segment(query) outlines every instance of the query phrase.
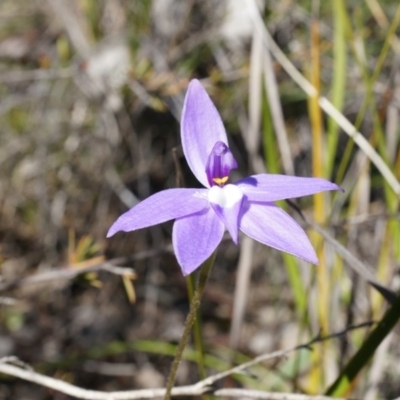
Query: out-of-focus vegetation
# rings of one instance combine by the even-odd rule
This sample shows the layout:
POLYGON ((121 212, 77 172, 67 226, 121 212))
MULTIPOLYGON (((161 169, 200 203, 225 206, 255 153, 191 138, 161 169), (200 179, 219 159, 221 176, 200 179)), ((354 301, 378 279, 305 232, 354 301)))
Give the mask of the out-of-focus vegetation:
MULTIPOLYGON (((119 214, 156 191, 181 185, 198 186, 183 158, 179 138, 179 120, 185 88, 192 77, 201 79, 221 113, 239 166, 232 180, 254 173, 266 172, 325 177, 343 186, 345 193, 326 193, 297 201, 297 206, 338 243, 329 242, 310 227, 309 232, 321 261, 318 268, 254 243, 245 260, 239 263, 245 240, 237 248, 229 241, 223 241, 202 305, 202 330, 206 353, 204 361, 208 372, 228 370, 230 362, 242 363, 262 353, 295 346, 316 337, 349 330, 343 334, 313 346, 313 352, 303 349, 285 359, 252 367, 248 375, 238 375, 228 384, 269 391, 321 393, 367 399, 400 397, 398 333, 395 328, 397 313, 338 250, 339 243, 358 259, 375 279, 396 293, 399 289, 400 243, 399 193, 391 182, 400 180, 399 92, 400 88, 400 5, 390 0, 269 1, 259 5, 263 23, 280 49, 317 91, 312 97, 303 91, 268 50, 247 1, 112 0, 2 0, 0 7, 0 239, 1 301, 0 356, 15 355, 39 371, 90 389, 109 390, 163 386, 188 308, 185 282, 171 250, 171 223, 105 240, 107 229, 119 214), (362 134, 392 177, 385 173, 341 128, 338 119, 328 116, 321 108, 317 98, 324 95, 362 134), (243 321, 234 301, 238 263, 252 268, 243 321), (65 270, 95 267, 74 278, 25 283, 19 280, 47 273, 65 265, 65 270), (106 260, 135 270, 122 276, 94 268, 106 260), (389 307, 390 330, 373 333, 389 307), (230 329, 233 314, 236 320, 239 333, 230 329), (366 323, 362 329, 348 329, 366 323)), ((7 399, 54 399, 52 391, 1 375, 0 397, 7 399)), ((189 348, 177 384, 193 383, 199 380, 194 351, 189 348)), ((298 214, 284 202, 283 207, 297 218, 298 214)))

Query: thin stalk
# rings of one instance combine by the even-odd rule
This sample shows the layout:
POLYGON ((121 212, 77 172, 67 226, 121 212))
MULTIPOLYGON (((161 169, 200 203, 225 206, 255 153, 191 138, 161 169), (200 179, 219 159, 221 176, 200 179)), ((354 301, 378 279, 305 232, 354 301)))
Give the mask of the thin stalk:
POLYGON ((385 338, 393 329, 400 319, 399 307, 400 309, 400 294, 391 307, 387 311, 382 319, 376 327, 371 333, 364 343, 341 372, 339 376, 333 384, 327 390, 326 395, 336 397, 348 396, 353 386, 354 382, 362 368, 365 367, 368 362, 374 354, 376 350, 385 338))
POLYGON ((397 155, 397 159, 395 163, 394 171, 397 177, 400 177, 400 148, 397 155))
MULTIPOLYGON (((268 99, 268 94, 266 93, 269 89, 267 85, 265 85, 262 100, 262 129, 264 156, 268 173, 276 174, 280 172, 280 164, 279 155, 273 126, 271 120, 271 116, 270 105, 268 99)), ((282 253, 283 260, 291 289, 293 293, 294 301, 299 319, 302 326, 308 326, 307 301, 307 295, 302 281, 300 269, 298 267, 296 259, 292 256, 286 253, 282 253)), ((301 355, 297 352, 295 361, 293 364, 293 376, 299 369, 301 355)), ((283 209, 287 209, 287 204, 282 202, 281 206, 283 209)), ((299 333, 301 336, 302 330, 299 333)))
MULTIPOLYGON (((392 264, 390 259, 392 247, 392 231, 390 222, 395 222, 393 221, 386 221, 385 224, 383 240, 382 240, 378 263, 377 272, 377 278, 381 280, 385 284, 389 282, 390 276, 393 272, 391 266, 392 264)), ((372 289, 370 296, 371 306, 371 316, 373 320, 376 320, 381 309, 383 304, 383 298, 372 289)))
MULTIPOLYGON (((273 126, 272 127, 270 106, 267 93, 268 89, 265 85, 262 101, 262 132, 264 155, 266 165, 268 173, 276 174, 280 173, 281 167, 280 168, 279 154, 273 126)), ((293 292, 296 307, 299 318, 305 322, 307 322, 306 309, 307 306, 306 301, 307 297, 301 277, 301 274, 296 261, 294 257, 286 253, 282 253, 283 258, 291 288, 293 292)), ((286 209, 287 204, 283 202, 280 206, 284 209, 286 209)))
MULTIPOLYGON (((364 61, 360 59, 354 44, 355 40, 355 35, 352 30, 349 16, 345 7, 342 11, 346 12, 345 19, 347 28, 346 31, 350 41, 350 46, 355 60, 361 71, 365 83, 366 91, 362 104, 356 118, 354 125, 357 130, 359 129, 368 109, 368 106, 373 98, 373 88, 375 83, 381 72, 388 54, 390 44, 400 23, 400 6, 399 4, 390 27, 386 35, 384 44, 380 53, 378 59, 371 77, 370 78, 364 61)), ((340 163, 336 181, 341 182, 351 157, 352 150, 354 146, 354 141, 350 139, 347 145, 346 144, 345 154, 340 163)), ((361 27, 358 31, 362 31, 361 27)))
MULTIPOLYGON (((312 138, 312 166, 313 176, 320 177, 324 176, 323 156, 324 152, 323 145, 323 133, 322 112, 318 102, 320 95, 320 87, 321 83, 320 78, 320 44, 319 21, 315 16, 311 22, 311 82, 316 90, 315 95, 309 98, 309 111, 311 124, 312 138)), ((330 295, 329 278, 329 272, 326 265, 324 247, 320 238, 315 233, 313 242, 317 249, 317 254, 320 264, 316 272, 317 276, 318 310, 318 322, 323 333, 326 334, 329 330, 329 299, 330 295)), ((308 388, 310 392, 318 392, 322 383, 324 378, 323 373, 324 369, 325 345, 321 343, 318 350, 312 354, 312 360, 313 366, 310 372, 308 388)), ((319 193, 314 195, 314 218, 316 222, 322 225, 325 221, 326 209, 326 199, 324 193, 319 193)))
MULTIPOLYGON (((345 4, 343 0, 337 0, 332 2, 332 6, 334 21, 333 61, 333 75, 332 94, 331 98, 332 104, 341 112, 346 91, 345 89, 346 83, 346 50, 345 27, 345 4)), ((327 142, 327 146, 326 177, 330 178, 334 166, 337 149, 339 134, 339 126, 334 118, 329 118, 328 121, 327 142)))
MULTIPOLYGON (((204 350, 204 344, 202 339, 201 330, 201 324, 202 326, 200 314, 198 311, 194 323, 194 339, 197 357, 197 361, 200 379, 205 379, 206 377, 205 371, 204 350)), ((187 283, 189 302, 192 303, 195 291, 195 278, 193 273, 187 277, 187 283)))
POLYGON ((278 174, 281 169, 279 159, 279 154, 277 144, 271 119, 272 119, 268 97, 267 92, 268 88, 264 87, 262 99, 262 137, 264 156, 267 170, 269 173, 278 174))
POLYGON ((170 400, 171 396, 171 392, 174 385, 177 371, 180 362, 185 348, 189 338, 192 327, 196 318, 197 313, 208 277, 215 260, 216 252, 214 252, 201 266, 197 287, 190 304, 190 309, 185 323, 184 330, 173 361, 171 367, 170 373, 168 377, 166 391, 164 398, 164 400, 170 400))

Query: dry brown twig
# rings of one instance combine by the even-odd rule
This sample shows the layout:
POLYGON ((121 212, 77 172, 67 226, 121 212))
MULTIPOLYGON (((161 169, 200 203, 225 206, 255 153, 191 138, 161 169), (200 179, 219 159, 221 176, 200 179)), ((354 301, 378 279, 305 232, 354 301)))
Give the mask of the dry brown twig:
MULTIPOLYGON (((73 279, 79 275, 91 272, 105 271, 120 276, 135 276, 133 268, 117 266, 123 264, 127 264, 136 261, 142 260, 153 257, 157 257, 173 251, 172 245, 168 245, 161 248, 154 249, 138 252, 129 256, 119 257, 105 261, 101 259, 99 262, 90 264, 85 266, 80 266, 76 264, 62 267, 58 267, 48 271, 42 272, 26 277, 9 281, 0 281, 0 291, 4 291, 31 284, 39 284, 52 281, 73 279)), ((225 233, 223 240, 230 240, 229 236, 225 233)))
MULTIPOLYGON (((332 400, 333 398, 321 395, 313 396, 301 394, 291 393, 264 392, 263 391, 231 388, 230 388, 225 389, 221 389, 214 392, 214 395, 222 397, 227 397, 250 398, 256 399, 277 400, 332 400)), ((340 400, 340 398, 334 398, 336 399, 340 400)))
MULTIPOLYGON (((228 370, 211 376, 192 385, 178 387, 172 388, 171 396, 196 396, 207 392, 222 397, 237 397, 241 398, 246 397, 262 399, 279 400, 329 400, 333 398, 322 396, 312 396, 301 394, 288 393, 268 392, 244 389, 213 389, 213 385, 224 378, 235 373, 240 373, 252 366, 268 360, 285 357, 290 354, 301 349, 310 349, 313 344, 342 336, 352 330, 370 326, 373 322, 368 322, 347 328, 342 331, 323 337, 318 335, 307 343, 287 349, 261 355, 250 361, 234 367, 228 370)), ((15 357, 6 357, 0 360, 0 373, 16 377, 63 393, 79 399, 92 400, 121 400, 150 399, 163 396, 165 393, 165 388, 132 390, 128 391, 106 392, 84 389, 66 382, 34 372, 31 368, 15 357)))
POLYGON ((12 306, 18 303, 18 300, 14 299, 15 298, 0 296, 0 305, 3 305, 12 306))
POLYGON ((68 67, 70 68, 54 69, 39 69, 16 71, 12 71, 4 72, 0 74, 0 82, 5 83, 15 83, 32 80, 40 80, 63 79, 67 79, 72 77, 74 73, 74 67, 68 67))
POLYGON ((107 261, 85 267, 67 266, 69 267, 60 268, 32 275, 24 278, 0 283, 0 291, 13 289, 24 285, 45 283, 50 281, 72 279, 79 275, 90 272, 104 271, 121 276, 134 276, 135 274, 132 268, 124 267, 119 267, 115 265, 110 261, 107 261))
POLYGON ((10 281, 6 281, 0 282, 0 291, 3 291, 30 284, 36 284, 45 283, 51 281, 60 280, 73 279, 79 275, 90 272, 94 272, 103 271, 122 276, 134 276, 135 272, 132 268, 116 266, 119 264, 125 264, 133 261, 140 260, 165 254, 172 251, 172 246, 166 246, 166 247, 158 249, 139 252, 131 256, 115 258, 107 261, 102 260, 99 262, 85 266, 73 265, 65 267, 59 267, 49 271, 39 273, 23 278, 10 281))

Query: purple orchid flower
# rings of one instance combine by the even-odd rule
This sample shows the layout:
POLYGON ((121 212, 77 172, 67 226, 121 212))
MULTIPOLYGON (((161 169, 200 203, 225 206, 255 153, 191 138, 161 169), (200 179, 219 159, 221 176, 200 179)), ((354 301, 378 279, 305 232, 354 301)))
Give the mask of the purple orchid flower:
POLYGON ((221 119, 213 103, 199 81, 191 80, 185 99, 181 122, 181 137, 184 154, 191 169, 196 177, 206 188, 202 189, 168 189, 152 195, 119 217, 109 230, 107 238, 119 231, 132 231, 175 219, 173 230, 173 245, 176 256, 184 275, 190 274, 202 264, 214 251, 222 239, 225 229, 229 232, 233 240, 237 245, 239 231, 264 244, 291 254, 311 263, 318 264, 317 256, 303 229, 285 212, 274 204, 274 201, 314 194, 322 191, 340 190, 340 187, 324 179, 265 174, 254 175, 239 181, 234 184, 228 183, 230 170, 237 168, 237 163, 229 147, 226 133, 221 119))

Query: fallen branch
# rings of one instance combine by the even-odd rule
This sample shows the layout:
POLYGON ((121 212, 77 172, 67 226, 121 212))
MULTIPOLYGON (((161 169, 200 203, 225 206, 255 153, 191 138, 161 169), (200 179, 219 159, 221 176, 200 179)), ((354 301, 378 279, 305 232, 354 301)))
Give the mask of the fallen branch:
MULTIPOLYGON (((257 390, 253 390, 232 388, 228 388, 226 389, 221 389, 214 392, 213 394, 217 396, 226 397, 252 398, 255 399, 278 400, 333 400, 333 398, 325 396, 317 395, 315 396, 302 394, 288 393, 269 392, 265 392, 257 390)), ((345 400, 342 398, 335 398, 335 400, 345 400)))
POLYGON ((50 281, 72 279, 84 273, 104 271, 121 276, 129 276, 134 277, 135 273, 132 268, 115 266, 110 262, 101 262, 85 267, 80 267, 72 266, 57 268, 56 269, 32 275, 24 278, 0 283, 0 291, 3 291, 12 289, 29 284, 36 284, 45 283, 50 281))
MULTIPOLYGON (((256 364, 269 360, 284 357, 291 353, 301 349, 310 349, 313 344, 342 336, 349 331, 365 327, 371 326, 374 322, 366 322, 358 325, 349 327, 339 332, 326 336, 322 336, 318 335, 308 342, 288 349, 261 355, 250 361, 234 367, 228 370, 211 376, 192 385, 175 387, 171 391, 171 396, 197 396, 207 392, 218 396, 237 397, 246 397, 275 400, 329 400, 333 398, 322 396, 310 396, 302 394, 280 393, 275 393, 244 389, 214 389, 213 386, 216 382, 235 373, 241 372, 256 364)), ((66 382, 37 373, 15 357, 6 357, 0 360, 0 373, 16 377, 63 393, 79 399, 90 400, 122 400, 151 399, 164 396, 166 389, 164 388, 135 390, 111 392, 106 392, 84 389, 66 382), (18 364, 12 365, 8 363, 18 364)))
POLYGON ((29 284, 38 284, 56 280, 62 280, 73 279, 79 275, 91 272, 105 271, 114 274, 122 276, 134 276, 135 274, 134 269, 127 267, 121 267, 116 265, 131 263, 129 262, 145 259, 162 255, 172 252, 172 246, 168 245, 163 248, 152 250, 148 250, 136 253, 130 256, 120 257, 105 261, 101 258, 98 259, 99 261, 93 263, 87 262, 79 264, 71 265, 64 267, 58 267, 48 271, 39 273, 26 277, 9 281, 0 282, 0 291, 3 291, 13 289, 29 284))
MULTIPOLYGON (((122 400, 149 399, 164 396, 166 390, 164 388, 156 389, 146 389, 126 391, 110 392, 106 392, 83 389, 74 385, 35 372, 31 370, 25 370, 16 366, 3 363, 0 363, 0 372, 9 375, 17 377, 63 393, 79 399, 90 400, 122 400)), ((266 392, 254 390, 242 389, 227 389, 211 390, 210 386, 196 384, 195 385, 176 387, 172 389, 171 396, 197 396, 207 392, 222 397, 237 397, 241 398, 246 397, 274 400, 329 400, 333 399, 332 397, 320 396, 310 396, 302 394, 283 393, 273 392, 266 392)), ((340 400, 338 397, 334 399, 340 400)))
POLYGON ((15 71, 5 72, 0 75, 0 82, 9 83, 16 83, 25 81, 30 80, 43 80, 60 79, 64 79, 71 78, 74 72, 72 68, 63 68, 61 69, 39 69, 29 70, 15 71))

